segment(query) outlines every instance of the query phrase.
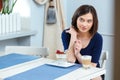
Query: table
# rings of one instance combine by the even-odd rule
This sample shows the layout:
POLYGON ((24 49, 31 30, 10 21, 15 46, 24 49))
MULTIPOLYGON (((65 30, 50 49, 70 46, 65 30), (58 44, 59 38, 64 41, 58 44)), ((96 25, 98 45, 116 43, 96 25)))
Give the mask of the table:
MULTIPOLYGON (((0 80, 10 80, 5 78, 9 77, 14 76, 14 75, 23 73, 35 68, 46 64, 48 62, 54 61, 53 60, 45 58, 40 58, 38 59, 37 59, 23 63, 8 67, 9 68, 0 69, 0 80)), ((79 68, 74 70, 68 73, 54 79, 55 80, 88 80, 98 76, 106 73, 106 70, 105 69, 92 67, 89 69, 85 70, 85 69, 81 67, 79 68)), ((34 73, 33 75, 35 75, 34 73)), ((45 75, 44 77, 46 77, 45 75)))

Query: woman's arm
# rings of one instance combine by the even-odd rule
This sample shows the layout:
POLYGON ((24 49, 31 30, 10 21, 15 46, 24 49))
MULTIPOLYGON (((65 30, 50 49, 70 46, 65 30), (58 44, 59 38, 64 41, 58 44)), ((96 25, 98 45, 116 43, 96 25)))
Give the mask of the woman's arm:
POLYGON ((74 54, 74 43, 76 40, 76 36, 73 36, 71 35, 69 46, 67 52, 67 61, 70 62, 75 62, 76 60, 76 58, 74 54))
POLYGON ((70 62, 75 62, 76 60, 76 58, 74 54, 74 44, 77 38, 77 33, 71 26, 70 29, 66 30, 62 35, 62 40, 65 51, 67 48, 67 53, 66 51, 67 55, 67 61, 70 62), (71 35, 69 36, 65 34, 67 34, 71 35), (69 37, 69 41, 68 39, 69 37))

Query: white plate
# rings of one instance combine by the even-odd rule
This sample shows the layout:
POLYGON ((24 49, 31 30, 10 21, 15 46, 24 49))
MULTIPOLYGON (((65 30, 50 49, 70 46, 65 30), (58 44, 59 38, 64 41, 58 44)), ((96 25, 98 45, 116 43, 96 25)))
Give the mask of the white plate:
POLYGON ((51 61, 53 62, 49 62, 45 64, 55 66, 62 67, 68 67, 76 65, 73 63, 64 62, 56 61, 51 61))

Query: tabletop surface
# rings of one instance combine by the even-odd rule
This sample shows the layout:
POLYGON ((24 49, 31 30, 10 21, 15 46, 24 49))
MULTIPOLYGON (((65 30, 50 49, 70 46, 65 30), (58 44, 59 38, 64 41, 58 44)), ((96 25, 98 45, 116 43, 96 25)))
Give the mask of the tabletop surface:
POLYGON ((49 80, 82 80, 80 79, 85 80, 87 80, 103 74, 105 74, 106 70, 104 69, 92 67, 91 68, 86 70, 87 69, 82 68, 80 64, 77 64, 77 65, 66 68, 63 68, 54 66, 46 65, 47 62, 51 62, 55 60, 44 58, 40 58, 36 59, 26 62, 20 64, 14 65, 10 67, 2 69, 0 69, 0 79, 5 80, 25 80, 20 78, 24 78, 28 80, 34 80, 34 79, 36 80, 37 78, 37 77, 43 80, 43 79, 46 80, 47 76, 51 79, 47 79, 49 80), (31 77, 28 75, 32 75, 31 77))

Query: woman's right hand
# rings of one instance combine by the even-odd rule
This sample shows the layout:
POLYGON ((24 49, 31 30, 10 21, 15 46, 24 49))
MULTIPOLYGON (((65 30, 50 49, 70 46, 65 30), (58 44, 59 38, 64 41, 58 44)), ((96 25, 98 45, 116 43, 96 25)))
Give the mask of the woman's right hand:
POLYGON ((77 34, 77 31, 72 27, 70 27, 70 29, 65 31, 70 34, 72 35, 70 36, 75 36, 76 38, 77 34))

